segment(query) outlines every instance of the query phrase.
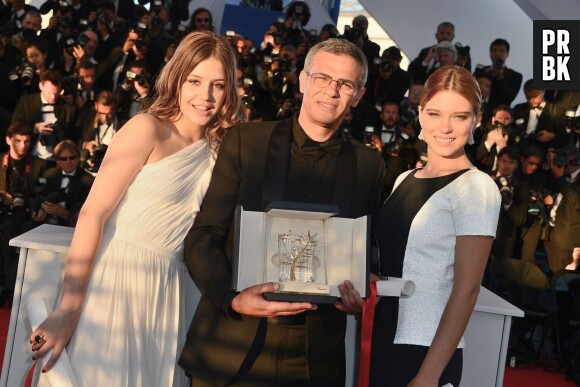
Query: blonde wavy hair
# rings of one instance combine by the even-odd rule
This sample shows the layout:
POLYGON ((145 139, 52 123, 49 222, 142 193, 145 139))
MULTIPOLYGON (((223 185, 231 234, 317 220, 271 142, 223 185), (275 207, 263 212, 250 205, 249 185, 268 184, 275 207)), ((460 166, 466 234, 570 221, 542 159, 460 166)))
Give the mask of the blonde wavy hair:
POLYGON ((181 115, 179 103, 182 85, 186 82, 187 77, 197 65, 209 58, 214 58, 220 61, 224 67, 226 77, 225 82, 225 98, 221 108, 209 123, 206 132, 207 142, 217 148, 229 128, 241 122, 240 117, 244 116, 243 105, 237 94, 235 74, 236 66, 236 56, 231 46, 227 40, 211 32, 200 32, 189 33, 180 43, 171 59, 163 68, 155 83, 156 94, 153 103, 147 112, 161 119, 172 120, 178 119, 181 115), (177 89, 177 96, 174 94, 177 89))

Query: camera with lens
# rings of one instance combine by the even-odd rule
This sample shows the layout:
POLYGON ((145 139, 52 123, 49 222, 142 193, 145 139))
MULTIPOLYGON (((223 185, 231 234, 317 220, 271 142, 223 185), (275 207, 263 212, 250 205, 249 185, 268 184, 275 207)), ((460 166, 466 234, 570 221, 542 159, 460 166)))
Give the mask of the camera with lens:
POLYGON ((127 71, 126 74, 126 81, 129 85, 133 86, 136 81, 140 85, 138 86, 145 87, 143 88, 149 87, 150 83, 149 79, 145 76, 141 74, 139 74, 139 75, 132 71, 127 71))
POLYGON ((514 194, 513 187, 510 186, 508 180, 505 176, 501 176, 495 180, 496 183, 499 189, 499 191, 501 195, 501 204, 504 205, 508 205, 512 202, 514 194))
POLYGON ((65 41, 65 49, 68 54, 72 56, 73 56, 73 51, 75 46, 78 45, 82 47, 83 47, 88 43, 89 39, 86 35, 81 34, 76 40, 70 38, 65 41))
POLYGON ((89 171, 93 173, 97 173, 102 163, 106 153, 108 146, 104 144, 99 145, 93 148, 93 154, 90 158, 91 164, 89 171))
POLYGON ((163 22, 160 16, 153 16, 151 19, 151 28, 158 30, 162 28, 163 24, 163 22))
POLYGON ((87 19, 81 18, 78 22, 78 31, 81 32, 87 31, 89 28, 90 27, 87 19))
POLYGON ((41 133, 39 140, 42 145, 47 146, 54 146, 64 139, 65 139, 65 135, 67 127, 67 124, 61 121, 57 121, 51 124, 47 124, 46 126, 54 130, 51 132, 45 132, 41 133))
POLYGON ((381 71, 386 73, 391 72, 395 69, 394 64, 391 60, 384 60, 380 62, 380 67, 379 67, 381 71))
POLYGON ((67 76, 62 79, 62 92, 64 96, 70 96, 68 95, 76 96, 78 91, 80 87, 80 82, 78 76, 75 74, 67 76))
POLYGON ((282 34, 278 33, 272 33, 272 35, 274 42, 275 45, 279 45, 282 44, 282 34))
POLYGON ((148 43, 146 39, 140 38, 136 38, 138 39, 134 39, 133 41, 136 47, 139 51, 143 52, 147 49, 148 45, 148 43))
POLYGON ((68 29, 70 29, 72 25, 72 23, 69 17, 67 16, 62 16, 58 17, 58 27, 63 30, 68 29))
POLYGON ((266 55, 263 57, 262 64, 262 68, 267 71, 271 69, 272 64, 272 60, 273 61, 271 56, 266 55))
POLYGON ((309 31, 308 40, 308 46, 311 47, 318 43, 319 39, 318 33, 316 29, 312 29, 309 31))
POLYGON ((415 122, 417 118, 417 112, 414 110, 407 109, 403 111, 402 111, 400 115, 400 117, 397 123, 397 126, 404 127, 408 125, 410 123, 415 123, 415 122))
POLYGON ((344 31, 344 35, 343 33, 342 38, 347 40, 355 44, 362 35, 361 31, 359 29, 355 28, 351 28, 350 26, 346 25, 344 31))
POLYGON ((18 37, 22 40, 26 42, 36 37, 37 33, 35 30, 26 28, 24 29, 23 29, 18 33, 18 37))
POLYGON ((286 54, 284 57, 278 59, 278 65, 279 63, 278 70, 278 71, 284 73, 292 71, 291 69, 292 67, 291 60, 287 58, 286 54))
POLYGON ((8 76, 9 80, 13 81, 20 80, 23 87, 30 85, 35 73, 35 69, 33 65, 25 60, 22 65, 18 67, 14 70, 10 72, 8 76))
POLYGON ((532 218, 536 218, 541 217, 544 221, 548 222, 549 220, 544 203, 544 200, 547 194, 546 190, 537 191, 531 190, 530 191, 529 203, 527 212, 532 218))
POLYGON ((107 26, 109 25, 110 21, 108 16, 106 12, 102 11, 99 11, 97 14, 97 21, 107 26))
POLYGON ((470 46, 463 46, 458 43, 459 44, 455 44, 455 45, 457 52, 457 56, 460 57, 468 57, 470 54, 470 46))

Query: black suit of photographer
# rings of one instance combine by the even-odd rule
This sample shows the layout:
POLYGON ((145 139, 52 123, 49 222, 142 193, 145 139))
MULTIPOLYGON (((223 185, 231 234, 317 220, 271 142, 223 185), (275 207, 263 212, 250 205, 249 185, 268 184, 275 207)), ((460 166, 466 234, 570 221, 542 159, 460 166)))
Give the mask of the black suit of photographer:
POLYGON ((498 78, 494 76, 490 66, 486 66, 480 69, 476 69, 474 76, 481 72, 488 74, 492 80, 489 101, 490 109, 492 110, 499 105, 504 104, 510 106, 513 101, 519 92, 522 82, 522 74, 506 67, 503 68, 503 78, 498 78))
MULTIPOLYGON (((17 205, 15 209, 2 204, 2 234, 1 245, 5 295, 9 298, 13 292, 15 284, 18 265, 18 254, 15 247, 9 247, 9 241, 13 238, 35 227, 36 223, 31 220, 29 212, 25 210, 24 206, 17 205)), ((14 198, 17 195, 25 199, 33 197, 33 187, 45 169, 45 160, 28 155, 23 160, 15 160, 10 157, 9 153, 5 153, 0 156, 1 165, 0 176, 0 191, 5 192, 14 198)))
MULTIPOLYGON (((35 94, 23 95, 17 104, 14 111, 11 122, 18 122, 33 126, 35 124, 43 121, 42 102, 40 92, 35 94)), ((54 106, 54 114, 58 122, 66 124, 65 134, 63 138, 57 138, 57 143, 66 138, 75 138, 72 129, 72 125, 76 109, 73 105, 67 103, 63 100, 58 98, 54 106)), ((39 133, 34 133, 31 139, 30 149, 34 149, 36 144, 40 139, 39 133)))
POLYGON ((563 110, 558 106, 546 101, 544 106, 537 120, 535 131, 528 136, 525 135, 528 124, 530 113, 532 109, 531 105, 527 102, 516 105, 513 109, 514 122, 520 119, 524 120, 519 126, 526 141, 522 144, 534 144, 538 146, 545 152, 549 148, 559 148, 566 145, 565 118, 563 110), (544 130, 555 134, 556 136, 552 141, 546 142, 539 142, 536 137, 539 133, 544 130))
POLYGON ((370 101, 374 106, 377 102, 392 101, 401 104, 405 94, 409 88, 411 79, 408 73, 404 70, 398 67, 386 73, 380 69, 369 74, 369 78, 366 84, 366 90, 364 98, 370 101))
POLYGON ((88 195, 93 182, 94 178, 80 167, 76 169, 73 176, 66 176, 60 167, 55 167, 46 171, 44 175, 46 182, 42 195, 44 197, 51 197, 59 192, 58 198, 63 199, 58 202, 65 202, 64 206, 68 213, 68 219, 54 216, 48 216, 43 223, 57 224, 63 226, 75 227, 78 214, 88 195))

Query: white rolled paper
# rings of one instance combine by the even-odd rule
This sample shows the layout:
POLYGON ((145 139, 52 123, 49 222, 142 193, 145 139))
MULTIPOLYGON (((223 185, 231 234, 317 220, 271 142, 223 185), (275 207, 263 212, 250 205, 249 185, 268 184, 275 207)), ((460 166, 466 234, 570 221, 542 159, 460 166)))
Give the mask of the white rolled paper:
MULTIPOLYGON (((52 369, 48 373, 44 374, 48 382, 51 387, 74 387, 78 385, 71 366, 66 349, 64 349, 61 355, 52 369)), ((31 302, 26 305, 31 326, 33 331, 47 318, 52 309, 49 303, 44 299, 40 299, 31 302)), ((51 349, 42 359, 42 365, 44 366, 51 357, 53 350, 51 349)))
POLYGON ((398 297, 407 297, 413 294, 415 289, 415 285, 412 281, 399 278, 389 277, 385 280, 377 281, 377 296, 398 297))

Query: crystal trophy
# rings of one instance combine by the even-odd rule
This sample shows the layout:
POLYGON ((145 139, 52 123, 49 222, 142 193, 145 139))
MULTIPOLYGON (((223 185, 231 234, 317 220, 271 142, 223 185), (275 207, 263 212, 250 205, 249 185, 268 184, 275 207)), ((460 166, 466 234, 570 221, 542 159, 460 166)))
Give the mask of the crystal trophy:
POLYGON ((278 234, 278 241, 279 273, 279 281, 284 282, 292 281, 305 282, 314 282, 314 253, 317 242, 315 238, 317 234, 311 235, 309 230, 306 234, 295 234, 291 232, 286 234, 278 234))

